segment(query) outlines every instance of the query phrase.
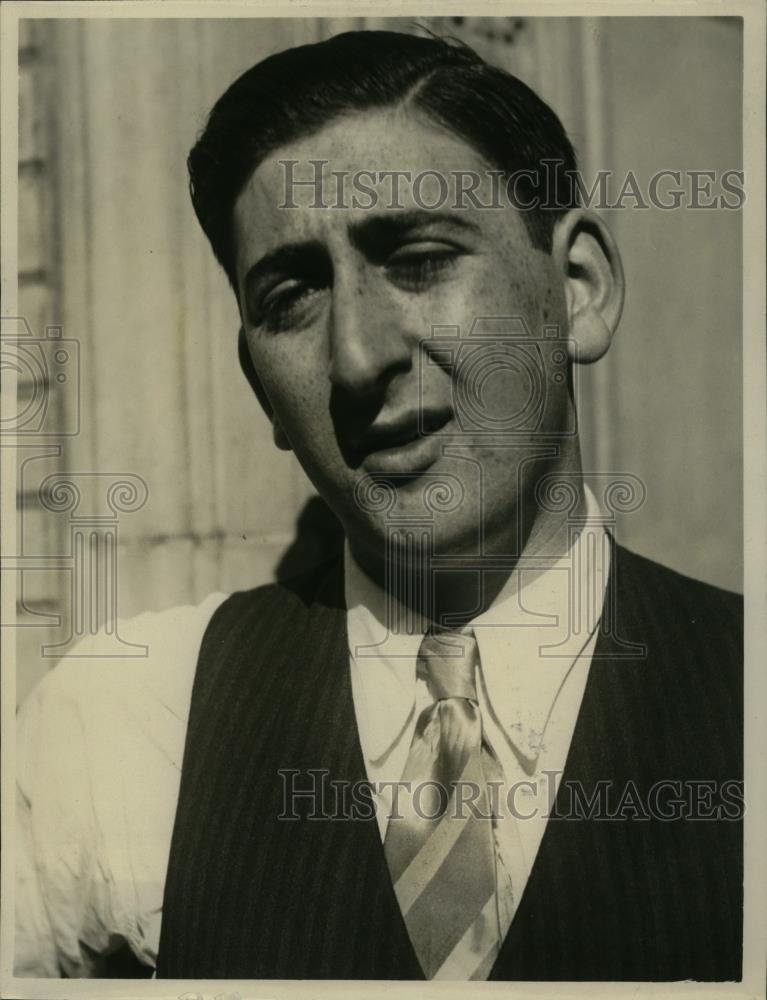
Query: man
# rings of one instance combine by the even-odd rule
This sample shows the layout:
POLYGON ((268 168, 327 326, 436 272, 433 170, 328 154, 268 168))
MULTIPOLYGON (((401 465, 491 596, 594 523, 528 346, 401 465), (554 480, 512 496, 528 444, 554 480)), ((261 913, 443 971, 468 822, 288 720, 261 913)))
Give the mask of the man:
POLYGON ((557 118, 527 87, 457 44, 384 32, 362 32, 279 54, 251 69, 221 97, 189 159, 193 207, 238 298, 242 365, 273 424, 276 446, 291 449, 345 530, 345 551, 294 581, 137 619, 128 626, 151 650, 141 667, 74 661, 59 667, 35 690, 20 717, 20 848, 16 974, 245 978, 615 980, 738 979, 741 966, 741 607, 739 599, 635 556, 613 542, 596 499, 583 485, 572 377, 572 363, 596 361, 607 349, 623 308, 623 278, 618 252, 605 224, 578 205, 574 152, 557 118))

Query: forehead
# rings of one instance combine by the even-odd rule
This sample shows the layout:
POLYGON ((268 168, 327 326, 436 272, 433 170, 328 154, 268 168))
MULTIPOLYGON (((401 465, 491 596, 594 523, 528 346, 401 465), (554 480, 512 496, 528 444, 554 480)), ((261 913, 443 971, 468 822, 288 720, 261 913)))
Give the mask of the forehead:
POLYGON ((285 174, 279 160, 295 159, 307 164, 312 160, 329 160, 325 171, 330 182, 330 172, 336 170, 350 172, 371 171, 379 173, 400 170, 416 174, 434 170, 446 173, 450 171, 487 169, 487 165, 472 146, 430 120, 421 112, 400 106, 391 108, 348 114, 335 120, 317 132, 282 147, 261 163, 254 173, 256 184, 269 186, 285 174))
POLYGON ((492 169, 472 146, 421 115, 402 107, 346 115, 313 134, 281 147, 259 164, 235 202, 233 221, 238 267, 277 247, 281 242, 328 237, 371 213, 373 200, 375 212, 411 210, 437 204, 487 225, 491 219, 475 219, 479 216, 499 216, 499 210, 477 211, 467 199, 460 199, 456 209, 457 186, 469 184, 468 175, 478 177, 476 196, 483 203, 491 203, 492 169), (392 177, 392 172, 401 172, 399 179, 392 177))

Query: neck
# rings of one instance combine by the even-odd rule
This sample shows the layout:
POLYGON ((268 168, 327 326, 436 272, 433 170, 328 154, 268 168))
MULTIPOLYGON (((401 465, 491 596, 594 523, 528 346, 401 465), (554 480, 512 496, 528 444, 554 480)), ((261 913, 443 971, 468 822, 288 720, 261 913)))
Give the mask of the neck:
POLYGON ((481 553, 457 547, 446 554, 423 545, 391 550, 383 556, 357 547, 350 541, 353 557, 370 578, 399 602, 425 621, 455 627, 468 623, 491 606, 503 589, 519 587, 519 569, 524 567, 527 580, 541 573, 568 553, 573 540, 573 525, 584 521, 586 503, 582 480, 578 477, 572 482, 578 485, 565 511, 535 507, 528 524, 518 524, 515 511, 508 512, 506 530, 486 535, 481 553))

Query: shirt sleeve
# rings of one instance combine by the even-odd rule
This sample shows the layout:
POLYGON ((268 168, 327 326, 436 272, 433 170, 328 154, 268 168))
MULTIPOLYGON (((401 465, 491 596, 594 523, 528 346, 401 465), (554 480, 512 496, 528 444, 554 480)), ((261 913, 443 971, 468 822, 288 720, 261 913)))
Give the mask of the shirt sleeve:
MULTIPOLYGON (((17 827, 16 846, 15 929, 15 959, 14 972, 15 976, 56 977, 60 974, 52 930, 45 906, 39 873, 36 867, 31 806, 29 776, 18 780, 16 795, 16 823, 17 827)), ((38 714, 37 707, 27 701, 23 719, 24 734, 21 733, 22 720, 20 720, 19 737, 20 746, 27 742, 31 717, 38 714)))
POLYGON ((19 711, 17 722, 17 813, 15 926, 16 940, 14 973, 18 976, 59 977, 88 975, 88 962, 80 947, 80 927, 86 902, 89 859, 95 858, 95 836, 89 804, 89 779, 82 725, 72 687, 72 671, 63 669, 69 683, 63 684, 59 667, 40 682, 19 711))
POLYGON ((197 606, 145 614, 120 624, 122 637, 148 646, 145 658, 105 658, 97 656, 98 637, 86 639, 32 690, 17 714, 17 804, 14 974, 19 977, 98 977, 104 974, 104 959, 127 946, 141 966, 152 969, 158 947, 164 882, 175 812, 191 690, 200 642, 213 612, 225 595, 216 593, 197 606))

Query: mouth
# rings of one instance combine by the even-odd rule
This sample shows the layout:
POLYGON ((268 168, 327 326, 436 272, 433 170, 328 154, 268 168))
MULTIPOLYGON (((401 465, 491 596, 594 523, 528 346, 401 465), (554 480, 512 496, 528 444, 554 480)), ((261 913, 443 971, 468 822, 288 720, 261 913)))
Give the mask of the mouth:
POLYGON ((415 475, 429 468, 441 454, 441 443, 438 435, 452 419, 452 411, 448 409, 431 409, 420 411, 410 411, 384 423, 371 426, 360 438, 357 447, 361 462, 366 471, 373 473, 415 475))

